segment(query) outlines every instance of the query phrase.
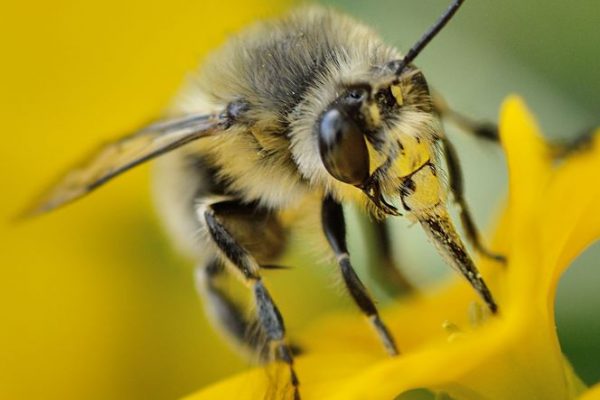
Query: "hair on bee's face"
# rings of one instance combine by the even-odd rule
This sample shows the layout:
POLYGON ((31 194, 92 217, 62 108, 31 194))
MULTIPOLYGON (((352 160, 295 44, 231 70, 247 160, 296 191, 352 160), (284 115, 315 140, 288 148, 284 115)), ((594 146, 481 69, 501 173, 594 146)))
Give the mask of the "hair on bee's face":
POLYGON ((395 182, 386 185, 383 178, 394 181, 393 176, 402 173, 401 168, 394 174, 387 173, 393 168, 395 160, 404 151, 400 137, 434 137, 438 128, 427 83, 422 73, 416 68, 411 63, 454 15, 465 0, 455 0, 436 22, 407 53, 404 57, 373 68, 370 79, 343 85, 339 89, 339 96, 333 100, 322 113, 317 122, 319 151, 324 167, 331 176, 337 180, 360 188, 385 214, 397 214, 394 207, 386 203, 382 195, 386 187, 393 191, 395 182), (376 164, 375 172, 370 173, 372 165, 376 164))
POLYGON ((385 194, 396 198, 400 181, 413 164, 422 162, 422 158, 413 158, 415 154, 429 153, 429 149, 421 148, 433 142, 435 137, 439 136, 439 121, 433 110, 432 102, 427 83, 421 71, 410 65, 398 79, 394 74, 396 63, 388 63, 383 67, 373 69, 372 76, 361 81, 340 85, 339 94, 325 109, 317 120, 316 129, 318 133, 319 152, 325 169, 336 180, 356 187, 363 191, 383 214, 398 215, 397 210, 385 201, 385 194), (397 163, 398 158, 409 161, 397 163))

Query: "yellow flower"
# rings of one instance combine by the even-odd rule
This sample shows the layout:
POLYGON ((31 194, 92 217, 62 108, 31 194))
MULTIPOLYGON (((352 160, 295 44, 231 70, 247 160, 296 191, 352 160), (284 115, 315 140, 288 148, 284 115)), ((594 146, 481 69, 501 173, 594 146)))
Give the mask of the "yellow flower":
MULTIPOLYGON (((554 297, 559 278, 575 257, 600 236, 600 185, 596 185, 600 162, 600 130, 595 136, 591 148, 575 153, 558 164, 554 162, 534 120, 518 97, 510 97, 503 105, 500 118, 500 133, 507 160, 510 179, 508 204, 501 218, 494 239, 494 247, 509 257, 505 267, 481 259, 479 265, 499 301, 501 313, 496 317, 487 317, 468 284, 456 279, 434 292, 400 301, 383 313, 404 352, 400 357, 390 358, 382 354, 377 342, 360 318, 354 315, 338 315, 329 317, 303 334, 300 344, 307 352, 296 361, 303 399, 337 399, 341 400, 378 399, 391 400, 412 389, 423 388, 461 400, 508 400, 600 398, 600 388, 588 391, 573 371, 561 351, 554 322, 554 297)), ((275 386, 284 387, 286 375, 281 373, 281 381, 272 375, 272 367, 266 370, 258 368, 221 382, 191 396, 186 400, 225 399, 261 399, 275 386)), ((278 391, 272 398, 287 398, 283 388, 278 391)))

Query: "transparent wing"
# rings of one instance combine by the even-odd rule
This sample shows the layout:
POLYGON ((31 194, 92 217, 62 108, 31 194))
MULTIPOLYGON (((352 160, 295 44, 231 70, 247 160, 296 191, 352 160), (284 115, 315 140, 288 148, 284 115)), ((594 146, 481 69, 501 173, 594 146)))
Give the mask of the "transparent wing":
POLYGON ((65 174, 25 213, 26 217, 50 211, 85 195, 120 174, 138 165, 193 141, 223 131, 226 127, 227 118, 222 113, 213 115, 191 115, 175 119, 160 121, 111 143, 102 146, 82 163, 65 174))

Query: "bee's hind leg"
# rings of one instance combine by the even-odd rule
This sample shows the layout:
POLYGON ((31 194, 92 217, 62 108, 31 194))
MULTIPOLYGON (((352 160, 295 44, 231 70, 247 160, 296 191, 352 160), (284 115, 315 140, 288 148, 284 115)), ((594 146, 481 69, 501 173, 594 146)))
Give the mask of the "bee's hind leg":
MULTIPOLYGON (((274 245, 277 241, 282 239, 284 235, 276 235, 279 231, 279 225, 274 216, 254 205, 244 204, 234 200, 218 200, 214 202, 203 201, 199 204, 196 211, 201 223, 205 225, 210 237, 229 267, 233 267, 234 275, 239 277, 246 286, 252 290, 256 309, 256 320, 259 328, 269 346, 269 356, 272 348, 274 358, 288 365, 290 373, 290 380, 293 390, 294 400, 300 400, 299 383, 294 366, 294 358, 291 347, 287 342, 284 322, 280 312, 263 282, 260 273, 260 266, 257 260, 251 253, 250 249, 259 253, 260 246, 266 246, 271 248, 265 250, 268 254, 273 246, 268 246, 269 243, 259 243, 266 241, 274 245)), ((243 328, 244 323, 236 317, 232 323, 239 324, 235 329, 246 329, 249 323, 243 328)), ((224 305, 224 297, 220 296, 217 301, 224 305)), ((238 313, 233 311, 228 317, 238 313)))
POLYGON ((459 208, 461 222, 468 240, 473 246, 477 252, 486 257, 502 262, 506 261, 505 257, 491 251, 484 245, 465 198, 464 197, 464 187, 462 173, 459 160, 455 149, 451 142, 446 138, 442 138, 443 153, 447 163, 450 187, 453 197, 459 208))

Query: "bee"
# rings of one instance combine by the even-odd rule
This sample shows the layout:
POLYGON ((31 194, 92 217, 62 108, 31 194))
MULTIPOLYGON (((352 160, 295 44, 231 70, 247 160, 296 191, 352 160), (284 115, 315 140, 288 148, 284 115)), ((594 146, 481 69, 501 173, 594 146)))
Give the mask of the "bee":
POLYGON ((374 329, 388 354, 399 355, 399 349, 367 290, 354 270, 347 245, 343 203, 354 201, 377 220, 404 215, 419 223, 447 263, 466 278, 493 314, 497 312, 497 304, 469 254, 448 213, 449 195, 457 204, 466 235, 478 253, 502 261, 502 257, 485 249, 464 197, 460 165, 455 150, 443 131, 442 118, 450 118, 478 137, 497 140, 495 128, 475 123, 453 111, 430 90, 423 74, 412 62, 453 16, 464 0, 454 0, 440 18, 404 56, 396 49, 384 43, 370 28, 333 10, 317 6, 306 6, 277 19, 260 22, 233 38, 206 60, 194 79, 189 82, 166 117, 98 150, 92 158, 67 173, 32 209, 33 214, 47 212, 86 195, 121 174, 149 160, 156 159, 156 204, 173 241, 197 260, 197 290, 215 323, 238 343, 259 353, 258 342, 248 339, 247 331, 256 327, 267 340, 270 357, 288 364, 295 399, 300 399, 299 380, 294 369, 294 352, 286 337, 283 318, 261 277, 261 270, 273 268, 285 250, 290 229, 304 217, 295 211, 308 204, 308 212, 320 215, 322 237, 336 260, 348 293, 374 329), (216 284, 217 278, 229 274, 237 276, 253 294, 255 314, 248 318, 228 293, 216 284))

